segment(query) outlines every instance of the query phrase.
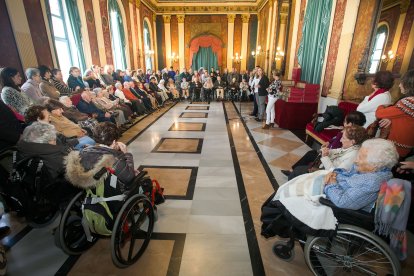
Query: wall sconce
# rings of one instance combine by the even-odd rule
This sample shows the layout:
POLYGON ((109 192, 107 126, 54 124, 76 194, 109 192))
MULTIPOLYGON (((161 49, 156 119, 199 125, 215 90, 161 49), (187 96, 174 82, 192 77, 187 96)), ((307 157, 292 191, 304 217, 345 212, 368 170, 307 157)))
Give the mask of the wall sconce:
POLYGON ((256 57, 260 55, 264 52, 261 47, 260 45, 259 45, 256 50, 252 51, 251 53, 253 57, 256 57))
POLYGON ((285 54, 284 52, 280 50, 280 47, 277 47, 277 51, 275 55, 275 60, 276 62, 282 60, 285 54))
POLYGON ((174 51, 170 57, 171 63, 175 63, 178 62, 179 58, 179 56, 175 54, 175 53, 174 51))
POLYGON ((391 49, 390 51, 388 51, 387 55, 382 55, 381 60, 382 63, 387 63, 394 62, 400 59, 400 57, 395 54, 391 49))
POLYGON ((241 57, 243 56, 239 56, 238 52, 237 54, 236 52, 235 57, 234 56, 232 57, 233 63, 238 64, 240 64, 243 58, 241 57))

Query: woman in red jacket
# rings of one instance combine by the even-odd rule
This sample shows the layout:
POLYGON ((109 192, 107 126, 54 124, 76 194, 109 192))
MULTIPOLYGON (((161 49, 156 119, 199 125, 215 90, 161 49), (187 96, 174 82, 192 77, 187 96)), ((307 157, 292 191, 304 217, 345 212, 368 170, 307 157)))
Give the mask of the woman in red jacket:
POLYGON ((393 141, 401 158, 408 156, 407 155, 414 149, 414 70, 410 70, 402 77, 400 85, 401 92, 405 97, 399 100, 395 105, 387 107, 383 106, 379 106, 376 112, 376 117, 381 120, 379 125, 382 127, 386 127, 390 126, 390 131, 387 139, 393 141))

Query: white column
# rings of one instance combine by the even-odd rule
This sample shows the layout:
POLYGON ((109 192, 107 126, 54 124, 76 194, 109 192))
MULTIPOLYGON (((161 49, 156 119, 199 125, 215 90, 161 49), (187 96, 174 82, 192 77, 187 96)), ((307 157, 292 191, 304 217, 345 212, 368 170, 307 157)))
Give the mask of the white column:
POLYGON ((270 41, 269 56, 268 73, 269 77, 271 74, 272 66, 275 55, 275 51, 276 47, 275 47, 276 27, 276 20, 278 16, 277 15, 280 11, 277 10, 277 7, 278 3, 276 0, 273 4, 272 21, 271 32, 270 41))
POLYGON ((184 31, 185 15, 177 15, 178 27, 178 32, 179 38, 178 36, 179 46, 179 54, 178 52, 179 58, 179 68, 177 68, 181 71, 184 67, 185 69, 185 58, 184 31))
POLYGON ((156 22, 156 14, 153 14, 153 37, 151 38, 152 44, 153 42, 153 46, 154 54, 152 60, 153 70, 159 69, 158 66, 158 48, 156 40, 157 39, 156 22))
POLYGON ((133 3, 129 2, 130 19, 131 23, 132 41, 132 51, 133 61, 132 66, 135 68, 129 68, 132 69, 137 69, 137 59, 138 59, 137 55, 136 36, 135 27, 136 29, 135 23, 134 12, 134 8, 133 3))
POLYGON ((228 30, 227 49, 227 62, 226 66, 228 70, 232 70, 233 65, 233 61, 232 59, 233 55, 234 41, 234 22, 236 15, 237 14, 229 14, 227 15, 228 21, 228 30))
POLYGON ((31 34, 27 17, 24 6, 23 1, 6 0, 6 4, 10 20, 15 38, 17 47, 22 65, 23 69, 31 67, 37 67, 38 63, 31 34))
POLYGON ((138 55, 140 59, 140 69, 144 69, 144 52, 142 38, 141 20, 140 11, 140 6, 141 2, 139 1, 137 1, 136 9, 137 13, 137 17, 136 19, 138 31, 138 45, 137 47, 138 55))
POLYGON ((84 5, 82 0, 77 0, 77 2, 81 23, 81 31, 82 41, 85 58, 86 68, 87 68, 91 67, 93 63, 92 61, 92 57, 90 44, 88 32, 84 5))
POLYGON ((242 21, 242 41, 241 52, 240 54, 242 58, 243 58, 241 62, 241 66, 240 70, 246 70, 247 68, 247 61, 249 57, 250 53, 247 52, 248 46, 248 40, 249 26, 249 22, 250 14, 243 14, 241 15, 242 21))
POLYGON ((93 10, 95 22, 97 38, 98 45, 98 49, 100 62, 100 66, 103 66, 107 64, 106 57, 105 46, 103 34, 102 21, 99 0, 93 0, 92 2, 93 6, 93 10))
POLYGON ((165 39, 165 43, 166 52, 165 54, 166 58, 166 62, 168 69, 171 65, 172 66, 170 57, 172 53, 171 50, 171 32, 170 25, 171 15, 163 15, 164 25, 165 39))
POLYGON ((273 1, 275 0, 269 0, 268 3, 269 7, 268 22, 267 30, 266 45, 264 55, 265 61, 264 70, 266 71, 268 68, 270 52, 270 40, 272 23, 273 15, 273 1))
POLYGON ((293 29, 292 34, 297 34, 292 36, 290 51, 289 56, 289 60, 285 61, 289 64, 288 69, 289 67, 288 75, 288 79, 292 79, 292 70, 294 66, 294 62, 295 58, 296 50, 297 37, 299 25, 300 8, 301 4, 301 0, 296 0, 296 6, 292 8, 296 11, 295 14, 293 21, 293 29))
POLYGON ((344 20, 340 37, 338 52, 339 53, 336 61, 332 84, 331 87, 329 97, 337 99, 339 98, 343 89, 350 52, 353 36, 355 29, 360 0, 347 0, 346 7, 344 16, 344 20))

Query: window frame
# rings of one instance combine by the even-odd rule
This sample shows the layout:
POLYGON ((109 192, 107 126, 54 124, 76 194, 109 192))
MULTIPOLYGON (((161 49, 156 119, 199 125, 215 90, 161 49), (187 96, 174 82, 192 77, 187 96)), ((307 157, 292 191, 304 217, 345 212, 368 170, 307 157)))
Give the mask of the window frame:
POLYGON ((383 56, 386 49, 387 44, 389 36, 389 26, 385 22, 381 22, 378 26, 375 37, 374 43, 372 47, 371 53, 369 61, 370 61, 368 69, 368 73, 373 74, 374 74, 380 70, 382 62, 382 56, 383 56), (383 35, 381 34, 385 34, 384 42, 383 43, 382 48, 377 48, 377 42, 380 35, 383 35), (380 54, 379 59, 374 59, 374 56, 376 52, 381 49, 381 53, 380 54), (372 71, 372 65, 374 61, 378 61, 377 67, 376 67, 375 71, 372 71))

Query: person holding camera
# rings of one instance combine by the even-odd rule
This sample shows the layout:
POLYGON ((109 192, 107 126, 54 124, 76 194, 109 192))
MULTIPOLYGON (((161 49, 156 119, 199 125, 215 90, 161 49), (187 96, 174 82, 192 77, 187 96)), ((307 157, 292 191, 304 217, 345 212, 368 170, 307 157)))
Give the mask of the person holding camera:
POLYGON ((274 71, 273 76, 274 80, 273 81, 269 86, 267 89, 268 93, 268 103, 266 109, 266 123, 263 127, 263 129, 268 129, 274 125, 275 115, 275 110, 274 106, 277 100, 279 99, 281 91, 280 92, 282 85, 280 79, 280 73, 274 71))

